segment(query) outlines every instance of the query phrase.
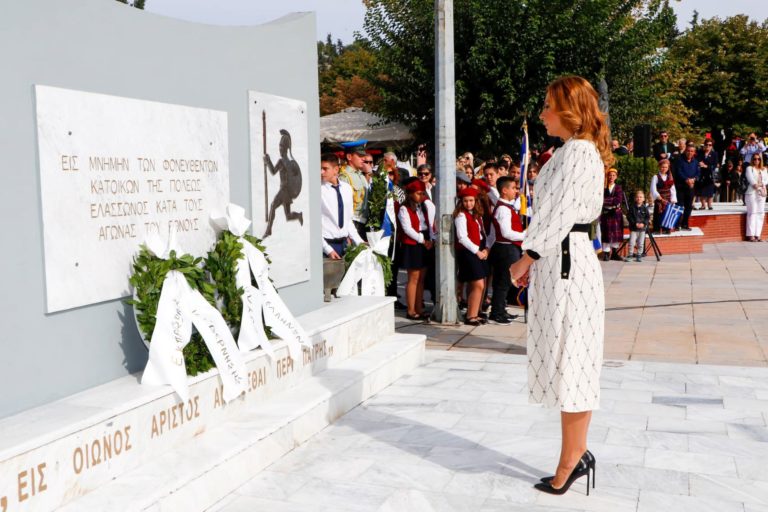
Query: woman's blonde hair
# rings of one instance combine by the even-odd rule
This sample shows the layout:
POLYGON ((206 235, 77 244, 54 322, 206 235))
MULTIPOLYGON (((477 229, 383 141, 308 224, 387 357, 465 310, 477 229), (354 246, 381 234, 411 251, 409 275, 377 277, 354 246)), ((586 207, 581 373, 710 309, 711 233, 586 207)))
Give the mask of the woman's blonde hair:
POLYGON ((553 108, 560 120, 562 126, 573 133, 575 138, 592 141, 597 148, 606 167, 610 167, 615 160, 611 149, 610 136, 606 120, 606 114, 600 111, 598 103, 598 94, 587 80, 578 76, 563 76, 550 83, 546 91, 552 103, 553 108))

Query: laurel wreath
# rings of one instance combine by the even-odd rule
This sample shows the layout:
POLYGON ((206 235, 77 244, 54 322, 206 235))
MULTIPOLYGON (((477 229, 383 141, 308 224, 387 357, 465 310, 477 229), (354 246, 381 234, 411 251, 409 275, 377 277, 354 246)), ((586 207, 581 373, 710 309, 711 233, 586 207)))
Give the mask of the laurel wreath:
MULTIPOLYGON (((375 256, 381 265, 383 270, 384 282, 385 286, 387 286, 391 283, 393 275, 392 272, 392 261, 386 256, 374 252, 375 256)), ((347 270, 358 255, 369 247, 363 244, 360 244, 347 250, 344 256, 345 266, 347 270)))
MULTIPOLYGON (((238 237, 228 231, 223 231, 219 236, 215 245, 205 259, 187 254, 178 257, 175 251, 171 251, 168 259, 158 258, 143 244, 133 262, 133 272, 129 280, 134 289, 134 297, 126 301, 134 307, 135 316, 140 333, 145 343, 149 344, 156 322, 156 316, 162 288, 167 273, 172 270, 178 271, 184 275, 187 282, 192 288, 199 291, 208 302, 219 310, 230 329, 234 338, 238 338, 242 317, 242 289, 236 285, 237 262, 242 258, 243 246, 238 237)), ((187 374, 193 376, 207 371, 215 367, 215 363, 202 337, 194 328, 190 342, 184 347, 183 352, 187 374)), ((258 238, 245 234, 244 238, 262 252, 266 251, 258 238)), ((265 325, 265 332, 268 338, 274 338, 269 327, 265 325)))
MULTIPOLYGON (((225 229, 219 236, 217 242, 204 261, 204 268, 208 272, 217 297, 218 308, 230 328, 234 338, 238 338, 241 324, 243 307, 241 297, 244 290, 237 286, 235 278, 237 270, 237 263, 243 256, 243 246, 238 237, 225 229)), ((258 238, 246 234, 242 237, 263 253, 265 253, 265 248, 258 238)), ((273 338, 270 327, 264 325, 265 332, 269 340, 273 338)))
MULTIPOLYGON (((198 290, 209 303, 215 306, 214 286, 206 280, 206 271, 200 266, 202 259, 186 254, 179 256, 172 250, 167 260, 156 256, 143 244, 133 262, 133 272, 129 281, 134 289, 134 298, 125 301, 134 307, 136 320, 143 339, 148 343, 154 330, 158 305, 164 280, 169 271, 176 270, 183 274, 187 282, 193 289, 198 290)), ((201 335, 194 330, 190 341, 183 350, 187 374, 193 376, 209 370, 216 365, 201 335)))

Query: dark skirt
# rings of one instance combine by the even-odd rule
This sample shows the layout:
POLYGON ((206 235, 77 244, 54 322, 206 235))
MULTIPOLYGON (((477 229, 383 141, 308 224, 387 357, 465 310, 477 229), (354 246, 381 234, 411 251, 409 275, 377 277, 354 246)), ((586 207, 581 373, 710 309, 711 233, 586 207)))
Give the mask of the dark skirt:
POLYGON ((400 267, 409 270, 417 270, 422 269, 428 266, 428 252, 424 244, 408 245, 410 244, 402 244, 402 252, 401 256, 400 267))
POLYGON ((696 186, 696 194, 701 197, 708 198, 713 197, 714 193, 714 184, 709 184, 707 185, 700 185, 696 186))
POLYGON ((489 274, 489 265, 488 260, 480 260, 477 255, 472 253, 464 247, 460 247, 455 250, 456 256, 456 261, 458 269, 458 280, 461 282, 469 282, 486 278, 489 274))

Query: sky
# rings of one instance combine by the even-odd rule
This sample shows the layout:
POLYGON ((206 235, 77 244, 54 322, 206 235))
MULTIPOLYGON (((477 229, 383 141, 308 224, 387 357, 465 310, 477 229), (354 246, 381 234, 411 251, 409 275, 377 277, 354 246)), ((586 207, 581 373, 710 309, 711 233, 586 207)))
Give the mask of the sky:
MULTIPOLYGON (((362 31, 364 12, 363 0, 163 0, 147 0, 145 9, 151 12, 189 21, 221 25, 256 25, 276 19, 292 12, 300 12, 313 11, 317 12, 318 39, 325 39, 327 33, 332 33, 334 40, 341 39, 345 44, 354 41, 354 31, 362 31)), ((700 19, 715 17, 725 18, 737 14, 748 14, 758 22, 768 18, 767 0, 673 0, 672 5, 678 17, 678 26, 680 30, 686 29, 695 9, 699 10, 700 19)))

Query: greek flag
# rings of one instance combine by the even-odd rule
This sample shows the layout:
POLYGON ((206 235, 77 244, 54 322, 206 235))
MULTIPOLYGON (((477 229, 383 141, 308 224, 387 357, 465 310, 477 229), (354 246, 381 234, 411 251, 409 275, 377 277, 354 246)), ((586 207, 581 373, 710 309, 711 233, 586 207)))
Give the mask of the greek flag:
POLYGON ((528 181, 528 172, 530 160, 530 156, 528 147, 529 145, 527 125, 527 120, 524 120, 522 128, 523 134, 521 145, 520 160, 520 212, 521 216, 530 218, 530 215, 528 211, 528 206, 531 202, 531 198, 529 194, 528 181))
POLYGON ((675 204, 669 204, 665 209, 662 218, 661 223, 661 227, 667 229, 675 229, 681 218, 684 210, 683 207, 679 206, 675 204))

